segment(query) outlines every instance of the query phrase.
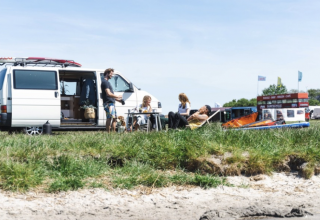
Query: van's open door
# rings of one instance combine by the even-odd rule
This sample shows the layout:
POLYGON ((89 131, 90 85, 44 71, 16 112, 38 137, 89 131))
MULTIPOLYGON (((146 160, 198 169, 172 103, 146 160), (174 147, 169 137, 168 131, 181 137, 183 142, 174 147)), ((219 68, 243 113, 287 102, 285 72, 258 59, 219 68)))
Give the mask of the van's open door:
POLYGON ((23 68, 13 68, 11 75, 12 76, 11 83, 11 93, 12 97, 8 97, 12 102, 12 127, 41 127, 47 120, 54 127, 60 127, 60 122, 61 109, 60 104, 60 94, 59 75, 57 69, 53 68, 46 68, 46 70, 38 70, 23 68))

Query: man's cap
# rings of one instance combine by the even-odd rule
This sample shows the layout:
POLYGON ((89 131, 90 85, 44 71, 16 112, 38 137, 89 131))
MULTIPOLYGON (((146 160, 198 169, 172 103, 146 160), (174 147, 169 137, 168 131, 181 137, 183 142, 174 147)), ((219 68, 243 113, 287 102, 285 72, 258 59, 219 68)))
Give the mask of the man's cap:
POLYGON ((208 111, 208 115, 210 115, 211 111, 211 107, 209 105, 205 105, 208 111))

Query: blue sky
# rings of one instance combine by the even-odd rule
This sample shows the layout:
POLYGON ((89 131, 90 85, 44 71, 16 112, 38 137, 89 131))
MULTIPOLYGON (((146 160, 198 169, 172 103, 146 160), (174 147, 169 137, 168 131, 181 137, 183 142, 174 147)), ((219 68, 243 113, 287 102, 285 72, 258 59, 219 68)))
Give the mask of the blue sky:
POLYGON ((264 88, 276 83, 277 77, 281 77, 283 83, 289 89, 297 89, 298 69, 304 73, 300 89, 320 88, 320 64, 319 60, 320 42, 320 1, 311 0, 267 0, 205 0, 191 1, 187 0, 165 1, 140 0, 124 1, 80 1, 41 1, 29 0, 27 1, 1 1, 1 13, 0 56, 26 57, 31 56, 39 56, 72 59, 80 63, 86 68, 107 68, 112 67, 121 72, 137 86, 151 93, 162 102, 164 114, 171 110, 177 111, 178 93, 185 92, 190 99, 192 108, 198 108, 205 104, 213 106, 215 102, 222 104, 231 100, 243 98, 251 99, 257 96, 257 75, 267 76, 267 81, 259 83, 259 93, 264 88))

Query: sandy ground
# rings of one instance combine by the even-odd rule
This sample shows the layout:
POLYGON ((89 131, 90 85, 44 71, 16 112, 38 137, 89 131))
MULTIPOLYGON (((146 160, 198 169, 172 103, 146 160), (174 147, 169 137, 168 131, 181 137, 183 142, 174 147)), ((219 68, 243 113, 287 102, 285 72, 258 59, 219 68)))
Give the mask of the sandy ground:
MULTIPOLYGON (((275 173, 271 176, 261 175, 254 178, 244 177, 228 177, 228 181, 234 185, 234 187, 221 186, 217 188, 206 190, 196 187, 184 188, 186 187, 170 187, 159 189, 142 188, 135 190, 124 190, 106 191, 102 189, 95 189, 67 192, 63 192, 56 194, 38 194, 31 192, 25 194, 21 194, 4 192, 0 192, 0 219, 118 219, 191 219, 199 219, 206 212, 212 210, 225 211, 252 206, 290 211, 294 207, 300 207, 309 212, 315 214, 320 214, 320 176, 315 176, 308 180, 300 178, 295 174, 275 173)), ((225 217, 221 219, 237 219, 225 217)), ((305 217, 302 219, 307 219, 310 217, 305 217)))

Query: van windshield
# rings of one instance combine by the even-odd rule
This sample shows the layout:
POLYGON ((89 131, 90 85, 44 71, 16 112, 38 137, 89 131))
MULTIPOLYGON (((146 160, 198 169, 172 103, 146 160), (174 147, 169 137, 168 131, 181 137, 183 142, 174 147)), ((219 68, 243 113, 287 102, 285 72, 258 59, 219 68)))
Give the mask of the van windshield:
MULTIPOLYGON (((116 74, 109 80, 109 81, 112 86, 114 92, 126 92, 130 91, 130 84, 120 76, 116 74)), ((104 74, 102 73, 100 74, 101 78, 101 82, 104 78, 104 74)))
POLYGON ((7 69, 5 68, 6 69, 2 69, 0 72, 0 90, 2 90, 3 84, 7 69))

